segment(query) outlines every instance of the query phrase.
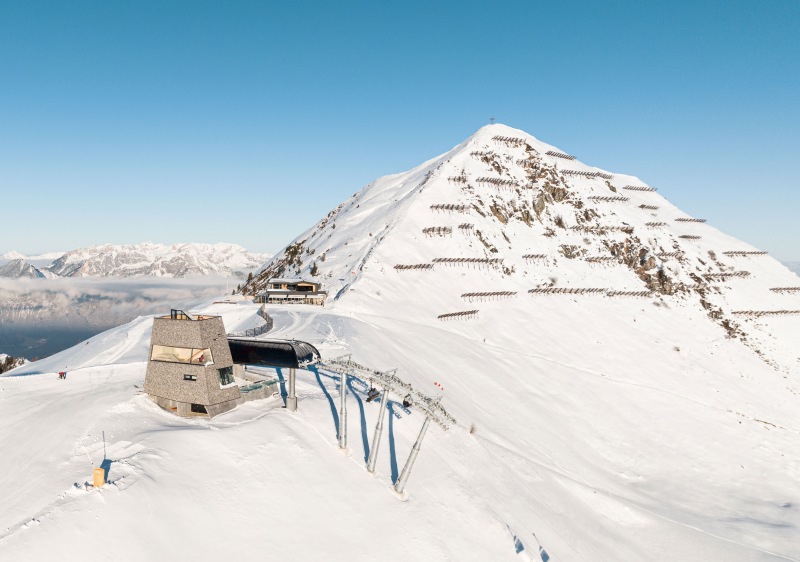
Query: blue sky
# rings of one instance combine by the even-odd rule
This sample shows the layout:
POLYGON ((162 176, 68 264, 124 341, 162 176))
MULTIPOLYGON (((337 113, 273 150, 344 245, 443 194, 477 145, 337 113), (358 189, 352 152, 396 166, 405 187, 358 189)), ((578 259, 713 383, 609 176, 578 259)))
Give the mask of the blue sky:
POLYGON ((784 260, 800 259, 798 167, 800 148, 800 2, 796 0, 689 2, 471 2, 371 2, 2 2, 0 12, 0 251, 43 252, 106 243, 235 241, 251 250, 275 252, 374 177, 406 170, 456 145, 493 117, 578 156, 588 164, 640 176, 683 210, 784 260))

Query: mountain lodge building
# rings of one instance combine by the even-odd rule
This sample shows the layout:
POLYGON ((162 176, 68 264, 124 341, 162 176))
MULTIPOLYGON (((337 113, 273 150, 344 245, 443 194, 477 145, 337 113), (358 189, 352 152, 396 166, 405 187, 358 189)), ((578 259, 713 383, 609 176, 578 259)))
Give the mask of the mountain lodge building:
POLYGON ((270 278, 267 283, 267 288, 260 294, 255 297, 254 302, 259 303, 286 304, 306 304, 323 305, 328 292, 321 289, 321 284, 301 279, 270 278))

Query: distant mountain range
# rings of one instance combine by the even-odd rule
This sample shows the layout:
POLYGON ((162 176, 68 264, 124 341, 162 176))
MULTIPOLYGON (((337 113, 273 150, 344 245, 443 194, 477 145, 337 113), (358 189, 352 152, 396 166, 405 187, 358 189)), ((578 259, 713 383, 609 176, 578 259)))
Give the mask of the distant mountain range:
POLYGON ((104 245, 78 249, 67 252, 28 256, 13 251, 0 255, 0 276, 10 278, 87 277, 142 277, 146 276, 178 278, 207 275, 246 277, 248 272, 264 264, 271 256, 267 254, 252 253, 235 244, 206 244, 190 243, 169 245, 149 243, 131 245, 104 245))

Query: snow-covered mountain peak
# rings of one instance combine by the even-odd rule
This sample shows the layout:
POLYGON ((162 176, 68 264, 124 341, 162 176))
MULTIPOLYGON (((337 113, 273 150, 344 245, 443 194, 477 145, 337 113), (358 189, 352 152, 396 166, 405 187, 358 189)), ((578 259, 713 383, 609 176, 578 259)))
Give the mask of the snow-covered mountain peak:
POLYGON ((46 276, 40 270, 22 258, 16 258, 3 265, 0 265, 0 277, 11 278, 30 278, 34 279, 39 278, 43 278, 46 276))
POLYGON ((147 242, 133 245, 115 245, 109 244, 74 250, 66 253, 58 259, 47 269, 58 276, 77 277, 97 276, 106 277, 132 277, 147 276, 170 277, 184 277, 202 275, 216 275, 245 277, 246 273, 262 264, 268 259, 270 255, 250 253, 239 245, 221 243, 215 244, 183 243, 168 245, 147 242))
MULTIPOLYGON (((759 353, 775 347, 770 330, 762 330, 750 319, 777 316, 800 308, 788 295, 771 289, 797 285, 797 279, 785 266, 749 245, 725 234, 674 207, 657 190, 633 175, 617 174, 583 163, 575 157, 510 126, 489 124, 448 152, 406 172, 380 178, 361 189, 270 260, 244 291, 256 294, 271 276, 312 277, 326 285, 332 300, 349 299, 349 306, 380 307, 391 302, 406 313, 436 319, 439 315, 475 309, 463 295, 509 293, 528 302, 553 294, 597 294, 613 300, 647 299, 668 306, 691 303, 729 336, 742 338, 759 353), (410 294, 419 306, 409 308, 410 294)), ((775 351, 771 358, 785 366, 795 364, 796 353, 775 351)))

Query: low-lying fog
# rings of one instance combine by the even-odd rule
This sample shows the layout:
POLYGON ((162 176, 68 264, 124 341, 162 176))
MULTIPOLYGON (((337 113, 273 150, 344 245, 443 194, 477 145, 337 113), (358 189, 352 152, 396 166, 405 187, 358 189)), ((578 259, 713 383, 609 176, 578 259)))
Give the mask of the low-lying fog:
POLYGON ((171 308, 187 310, 230 293, 240 280, 211 277, 183 279, 149 277, 132 279, 96 278, 34 279, 0 279, 0 353, 32 359, 45 357, 62 350, 105 330, 144 315, 168 313, 171 308))

